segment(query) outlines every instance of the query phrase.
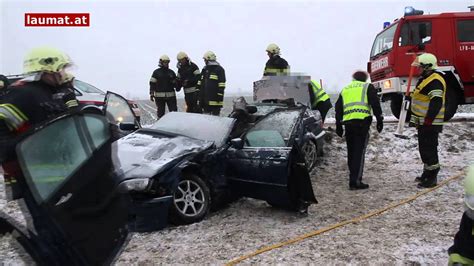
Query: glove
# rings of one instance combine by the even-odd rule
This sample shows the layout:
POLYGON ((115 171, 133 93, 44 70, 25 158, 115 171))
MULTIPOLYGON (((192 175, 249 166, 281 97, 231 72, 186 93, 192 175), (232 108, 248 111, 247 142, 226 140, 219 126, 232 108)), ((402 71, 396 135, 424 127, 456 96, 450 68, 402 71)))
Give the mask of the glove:
POLYGON ((431 118, 425 117, 424 122, 424 124, 422 125, 427 126, 431 126, 433 121, 433 119, 431 118))
POLYGON ((154 102, 154 98, 151 94, 150 97, 150 101, 154 102))
POLYGON ((342 138, 343 137, 344 129, 343 131, 343 126, 341 124, 337 124, 336 127, 336 134, 340 137, 342 138))
POLYGON ((377 120, 376 128, 379 133, 381 133, 383 129, 383 119, 379 120, 377 120))

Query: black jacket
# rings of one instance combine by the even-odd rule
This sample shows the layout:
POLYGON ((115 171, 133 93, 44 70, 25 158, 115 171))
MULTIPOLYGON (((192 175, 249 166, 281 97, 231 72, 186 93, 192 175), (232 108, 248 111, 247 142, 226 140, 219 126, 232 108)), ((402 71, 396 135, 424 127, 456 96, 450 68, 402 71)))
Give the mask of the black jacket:
POLYGON ((182 65, 178 65, 178 87, 188 88, 192 87, 196 87, 197 83, 199 79, 200 75, 199 67, 194 63, 190 61, 189 60, 189 64, 182 65))
POLYGON ((288 62, 284 59, 282 58, 278 55, 273 55, 266 63, 266 64, 263 76, 271 76, 283 73, 288 73, 290 68, 288 62))
POLYGON ((152 76, 150 82, 150 95, 154 92, 174 92, 176 87, 176 75, 174 71, 168 68, 165 68, 161 67, 153 71, 152 76))
POLYGON ((0 99, 0 111, 5 115, 0 118, 0 152, 0 156, 5 160, 5 155, 12 151, 20 135, 31 127, 38 125, 45 121, 56 117, 70 111, 76 110, 77 104, 76 98, 74 92, 66 87, 54 88, 47 84, 41 81, 28 82, 18 81, 9 87, 9 92, 0 99), (76 102, 76 104, 69 106, 66 103, 76 102), (13 116, 14 120, 11 119, 13 116))
MULTIPOLYGON (((377 94, 377 90, 375 88, 372 84, 369 84, 367 92, 368 102, 372 109, 373 114, 376 118, 378 122, 379 119, 383 119, 381 105, 377 94)), ((339 95, 338 99, 335 106, 335 113, 336 124, 342 124, 343 116, 343 104, 344 106, 343 100, 341 95, 339 95)), ((372 121, 372 116, 370 116, 361 121, 364 123, 370 124, 372 121)), ((354 122, 358 122, 360 121, 356 121, 354 122)))
POLYGON ((460 225, 459 230, 456 234, 454 240, 454 244, 448 250, 448 254, 456 253, 462 256, 471 260, 474 260, 474 221, 468 217, 465 212, 462 217, 460 225))
POLYGON ((198 83, 200 92, 200 102, 203 107, 207 105, 212 106, 223 106, 223 102, 225 87, 226 78, 225 74, 225 70, 216 62, 211 62, 202 69, 200 79, 198 83))

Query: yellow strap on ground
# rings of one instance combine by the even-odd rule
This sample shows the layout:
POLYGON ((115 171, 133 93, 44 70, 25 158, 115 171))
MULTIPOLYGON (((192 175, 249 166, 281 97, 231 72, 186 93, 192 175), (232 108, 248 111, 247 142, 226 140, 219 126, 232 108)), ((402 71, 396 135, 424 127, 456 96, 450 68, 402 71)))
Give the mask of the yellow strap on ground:
POLYGON ((432 188, 426 189, 414 195, 399 202, 392 203, 385 207, 380 209, 358 217, 335 224, 321 229, 316 230, 300 236, 296 237, 292 239, 259 249, 256 251, 246 255, 237 258, 230 261, 225 264, 228 265, 234 265, 247 259, 272 250, 296 243, 308 238, 313 237, 318 235, 346 225, 353 223, 357 223, 361 221, 395 208, 397 207, 415 200, 415 199, 441 187, 450 182, 464 175, 464 172, 462 172, 452 176, 441 182, 436 186, 432 188))

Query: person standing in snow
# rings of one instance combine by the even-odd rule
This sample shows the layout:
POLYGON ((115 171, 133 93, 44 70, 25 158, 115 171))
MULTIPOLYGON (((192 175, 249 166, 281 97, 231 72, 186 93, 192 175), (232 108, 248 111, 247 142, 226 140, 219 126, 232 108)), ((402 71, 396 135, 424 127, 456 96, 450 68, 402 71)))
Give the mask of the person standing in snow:
POLYGON ((422 175, 416 178, 415 181, 419 182, 418 188, 429 188, 437 185, 437 177, 440 167, 437 150, 439 134, 442 130, 444 122, 446 83, 442 73, 436 72, 437 64, 437 58, 432 54, 426 53, 418 56, 413 63, 413 65, 421 68, 421 75, 411 96, 411 113, 410 124, 417 128, 419 150, 422 161, 424 165, 422 175))
POLYGON ((474 265, 474 166, 471 166, 468 171, 465 181, 464 185, 465 189, 465 195, 464 199, 465 211, 461 219, 459 230, 456 234, 454 240, 454 244, 448 249, 449 259, 449 265, 474 265))
POLYGON ((206 65, 204 67, 201 72, 201 77, 197 84, 199 89, 200 97, 200 106, 202 107, 203 113, 218 116, 220 115, 220 111, 223 106, 224 92, 225 92, 226 82, 225 69, 216 61, 216 57, 215 52, 209 51, 204 54, 203 58, 206 65))
POLYGON ((369 185, 362 182, 362 177, 365 158, 365 152, 369 137, 369 131, 372 120, 372 110, 377 120, 377 130, 380 134, 383 128, 383 116, 378 96, 375 87, 371 84, 366 82, 368 78, 368 74, 363 71, 356 71, 353 75, 353 81, 342 90, 336 103, 335 109, 336 115, 336 132, 338 136, 343 137, 344 131, 343 124, 345 128, 348 158, 348 164, 350 172, 349 190, 368 189, 369 185))
POLYGON ((159 68, 153 72, 149 82, 150 88, 150 100, 155 102, 157 109, 157 119, 161 118, 165 113, 167 104, 169 112, 177 111, 177 102, 175 90, 178 91, 180 90, 177 85, 176 75, 174 71, 169 68, 170 58, 166 55, 162 55, 159 60, 159 68))
POLYGON ((280 50, 279 46, 273 43, 270 43, 266 49, 269 59, 266 63, 266 65, 264 71, 263 76, 288 75, 290 72, 290 67, 287 61, 280 56, 280 50))
POLYGON ((326 115, 332 106, 329 95, 325 92, 321 85, 316 81, 315 80, 311 80, 308 86, 309 86, 310 95, 311 103, 311 109, 313 110, 317 110, 320 112, 323 123, 324 123, 326 115))

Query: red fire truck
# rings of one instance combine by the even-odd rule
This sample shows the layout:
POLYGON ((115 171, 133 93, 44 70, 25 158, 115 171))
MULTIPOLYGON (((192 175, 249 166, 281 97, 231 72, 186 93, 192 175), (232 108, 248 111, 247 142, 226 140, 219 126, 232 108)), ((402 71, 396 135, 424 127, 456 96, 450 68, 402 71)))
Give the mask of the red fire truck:
MULTIPOLYGON (((424 53, 431 53, 437 56, 439 69, 444 72, 447 84, 445 120, 449 120, 456 112, 458 105, 474 103, 474 6, 470 6, 470 12, 461 12, 423 15, 423 11, 409 7, 405 8, 405 16, 391 23, 385 22, 383 31, 377 35, 373 44, 367 68, 374 86, 379 89, 382 101, 390 100, 392 113, 398 118, 400 113, 402 98, 402 94, 406 92, 410 67, 415 54, 424 53)), ((411 84, 410 89, 414 90, 416 82, 416 76, 411 84)))

